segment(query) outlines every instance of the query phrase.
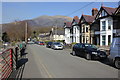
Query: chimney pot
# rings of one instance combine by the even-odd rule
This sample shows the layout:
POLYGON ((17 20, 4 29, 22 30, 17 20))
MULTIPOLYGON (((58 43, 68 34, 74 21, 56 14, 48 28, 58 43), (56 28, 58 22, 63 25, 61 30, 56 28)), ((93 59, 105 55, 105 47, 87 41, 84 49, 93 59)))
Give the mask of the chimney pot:
POLYGON ((97 8, 93 8, 92 11, 92 16, 96 16, 98 12, 98 9, 97 8))

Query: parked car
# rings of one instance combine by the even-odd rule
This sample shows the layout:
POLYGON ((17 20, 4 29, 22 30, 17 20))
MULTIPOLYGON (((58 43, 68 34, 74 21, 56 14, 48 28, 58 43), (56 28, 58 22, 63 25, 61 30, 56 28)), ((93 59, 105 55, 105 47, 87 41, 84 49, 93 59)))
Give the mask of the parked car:
POLYGON ((113 38, 113 41, 110 48, 110 55, 108 56, 109 60, 112 64, 114 64, 115 67, 119 69, 120 69, 120 36, 113 38))
POLYGON ((74 45, 72 49, 72 53, 74 56, 77 55, 85 57, 87 60, 95 59, 99 59, 103 58, 103 59, 107 58, 106 52, 99 50, 95 45, 84 43, 78 43, 74 45))
POLYGON ((47 42, 46 47, 51 48, 51 46, 53 42, 47 42))
POLYGON ((43 42, 38 42, 39 45, 45 45, 45 43, 43 42))
POLYGON ((32 41, 28 41, 27 44, 34 44, 34 42, 32 41))
POLYGON ((7 46, 11 44, 8 42, 6 42, 2 45, 7 46))
POLYGON ((63 49, 63 45, 59 42, 53 42, 51 46, 51 48, 55 50, 56 49, 63 49))

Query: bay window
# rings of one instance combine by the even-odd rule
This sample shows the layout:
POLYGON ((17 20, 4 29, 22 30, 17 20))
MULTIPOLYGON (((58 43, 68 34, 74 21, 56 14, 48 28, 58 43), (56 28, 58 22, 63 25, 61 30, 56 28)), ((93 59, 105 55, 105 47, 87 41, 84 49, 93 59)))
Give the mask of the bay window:
POLYGON ((106 29, 106 21, 102 21, 102 31, 105 31, 106 29))
POLYGON ((108 30, 111 30, 111 26, 112 22, 111 20, 108 20, 108 30))
POLYGON ((102 37, 102 45, 103 45, 107 44, 105 43, 106 39, 106 36, 104 34, 102 37))

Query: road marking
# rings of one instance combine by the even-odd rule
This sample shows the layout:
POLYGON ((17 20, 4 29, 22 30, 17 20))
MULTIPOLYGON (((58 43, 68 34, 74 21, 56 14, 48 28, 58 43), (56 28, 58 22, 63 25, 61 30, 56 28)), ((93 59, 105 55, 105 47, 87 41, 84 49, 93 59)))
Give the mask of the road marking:
POLYGON ((40 62, 41 64, 47 74, 49 78, 53 78, 53 76, 49 73, 47 68, 46 67, 43 63, 42 64, 40 60, 40 62))
MULTIPOLYGON (((39 58, 37 57, 39 56, 34 55, 39 61, 39 62, 46 73, 47 73, 48 77, 49 78, 53 78, 53 75, 50 74, 46 66, 44 65, 46 64, 43 64, 41 59, 39 58)), ((33 53, 34 53, 34 52, 33 51, 33 53)))
MULTIPOLYGON (((49 78, 53 78, 53 77, 49 72, 46 66, 44 65, 46 64, 43 64, 41 59, 39 57, 38 61, 39 59, 39 62, 46 73, 47 73, 48 77, 49 78)), ((36 57, 37 57, 37 56, 36 55, 36 57)))

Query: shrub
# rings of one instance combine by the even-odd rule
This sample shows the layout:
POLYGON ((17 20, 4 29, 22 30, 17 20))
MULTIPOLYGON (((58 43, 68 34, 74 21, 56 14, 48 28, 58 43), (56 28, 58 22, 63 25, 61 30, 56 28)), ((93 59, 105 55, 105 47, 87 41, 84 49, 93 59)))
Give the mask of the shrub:
POLYGON ((73 42, 72 45, 76 44, 76 42, 73 42))

